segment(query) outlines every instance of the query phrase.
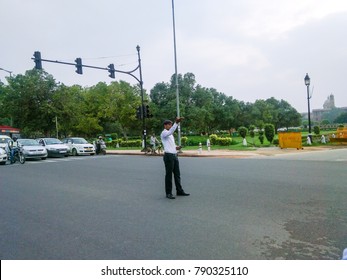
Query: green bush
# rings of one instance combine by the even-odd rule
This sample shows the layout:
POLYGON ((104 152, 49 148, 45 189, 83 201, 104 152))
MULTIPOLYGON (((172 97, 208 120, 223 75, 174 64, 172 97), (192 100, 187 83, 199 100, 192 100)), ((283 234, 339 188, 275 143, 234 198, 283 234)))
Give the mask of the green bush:
POLYGON ((261 144, 265 143, 264 142, 264 134, 263 136, 264 132, 265 131, 260 130, 259 133, 259 134, 258 138, 261 144))
POLYGON ((110 135, 112 139, 117 139, 118 138, 118 134, 116 133, 111 133, 110 135))
POLYGON ((232 142, 232 138, 228 137, 218 137, 217 140, 217 145, 226 146, 227 146, 231 145, 232 142))
POLYGON ((135 140, 128 140, 128 141, 120 139, 116 139, 118 140, 114 140, 110 143, 108 144, 112 147, 117 147, 117 142, 119 145, 119 147, 142 147, 142 140, 139 139, 135 140))
POLYGON ((314 128, 313 129, 315 134, 318 135, 320 134, 320 127, 318 126, 314 126, 314 128))
POLYGON ((238 128, 238 132, 241 137, 244 138, 245 138, 248 132, 248 129, 245 127, 242 126, 238 128))
POLYGON ((265 132, 266 139, 267 139, 271 144, 273 140, 275 135, 275 130, 274 125, 270 124, 265 124, 264 128, 265 132))
POLYGON ((188 139, 188 137, 184 136, 182 137, 181 138, 181 144, 184 146, 186 146, 188 139))
MULTIPOLYGON (((201 143, 203 144, 201 145, 205 145, 207 140, 207 137, 205 136, 192 136, 188 138, 187 139, 185 145, 188 146, 198 146, 200 142, 201 143)), ((181 139, 182 141, 182 138, 181 139)))
POLYGON ((216 145, 218 137, 216 134, 211 134, 209 137, 211 145, 216 145))

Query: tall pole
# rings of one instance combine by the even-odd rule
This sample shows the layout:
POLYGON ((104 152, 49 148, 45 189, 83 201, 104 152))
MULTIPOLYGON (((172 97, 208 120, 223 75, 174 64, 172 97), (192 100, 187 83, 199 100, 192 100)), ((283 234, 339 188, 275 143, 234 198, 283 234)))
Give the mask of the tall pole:
POLYGON ((146 150, 146 145, 147 147, 146 140, 146 125, 144 113, 145 108, 144 105, 144 95, 143 88, 142 71, 141 64, 140 51, 140 47, 138 44, 136 48, 137 50, 138 55, 139 71, 140 79, 139 84, 140 82, 141 98, 141 113, 143 128, 143 140, 144 150, 146 150))
MULTIPOLYGON (((177 113, 177 117, 180 117, 179 100, 179 90, 178 81, 177 62, 176 41, 175 26, 175 19, 174 4, 174 0, 172 0, 172 10, 173 26, 173 30, 174 48, 174 55, 175 69, 175 73, 176 91, 176 95, 177 113)), ((181 131, 180 122, 178 125, 178 144, 180 147, 181 143, 181 131)))
POLYGON ((55 117, 56 131, 56 138, 60 139, 59 138, 59 134, 58 125, 58 119, 56 115, 55 117))
POLYGON ((310 76, 309 78, 308 73, 306 73, 305 80, 304 78, 305 84, 307 87, 307 93, 308 109, 308 120, 309 132, 309 136, 312 144, 311 126, 310 109, 310 97, 311 99, 309 91, 310 81, 310 76))
POLYGON ((310 103, 309 88, 309 84, 307 87, 307 92, 308 108, 308 114, 309 130, 309 134, 311 134, 311 125, 310 110, 310 103))

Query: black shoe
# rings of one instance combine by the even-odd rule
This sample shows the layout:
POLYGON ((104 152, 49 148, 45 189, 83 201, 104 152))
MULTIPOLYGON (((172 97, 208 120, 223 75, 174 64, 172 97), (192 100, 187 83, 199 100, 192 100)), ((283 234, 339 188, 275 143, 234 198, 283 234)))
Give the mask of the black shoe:
POLYGON ((175 199, 175 198, 172 194, 168 194, 167 193, 166 198, 171 199, 175 199))
POLYGON ((183 191, 179 192, 177 192, 177 196, 188 196, 191 194, 186 193, 183 191))

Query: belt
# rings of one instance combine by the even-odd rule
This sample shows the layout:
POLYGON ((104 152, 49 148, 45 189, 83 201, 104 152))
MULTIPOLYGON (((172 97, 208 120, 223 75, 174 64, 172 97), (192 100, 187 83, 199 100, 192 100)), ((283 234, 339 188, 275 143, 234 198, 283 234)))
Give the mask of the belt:
POLYGON ((166 152, 163 154, 168 155, 172 155, 177 156, 177 153, 168 153, 166 152))

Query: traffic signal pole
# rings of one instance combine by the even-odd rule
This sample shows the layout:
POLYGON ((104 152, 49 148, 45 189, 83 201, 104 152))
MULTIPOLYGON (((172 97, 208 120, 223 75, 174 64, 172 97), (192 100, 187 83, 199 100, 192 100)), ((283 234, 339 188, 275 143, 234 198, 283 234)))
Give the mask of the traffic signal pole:
POLYGON ((147 131, 146 133, 146 124, 144 108, 144 95, 143 88, 142 71, 141 64, 140 51, 140 47, 138 46, 135 48, 137 49, 138 57, 138 66, 140 78, 139 84, 140 82, 141 98, 141 114, 142 118, 143 134, 143 143, 144 148, 143 151, 146 151, 147 147, 146 138, 147 131))
POLYGON ((146 117, 144 103, 144 97, 143 84, 141 64, 140 49, 139 45, 136 48, 138 56, 138 66, 134 69, 130 71, 124 71, 118 70, 114 68, 114 64, 110 64, 107 68, 88 65, 83 64, 81 58, 76 58, 75 63, 72 63, 54 60, 44 59, 41 58, 41 53, 35 50, 33 59, 35 63, 35 68, 42 71, 42 62, 58 63, 59 64, 72 65, 76 67, 76 73, 83 74, 83 68, 89 68, 101 70, 106 70, 110 73, 108 77, 115 78, 115 72, 132 76, 140 85, 141 97, 141 107, 140 111, 142 122, 143 129, 142 136, 143 134, 144 149, 145 151, 147 146, 146 141, 146 120, 145 122, 146 117), (139 70, 139 78, 133 73, 139 70))

